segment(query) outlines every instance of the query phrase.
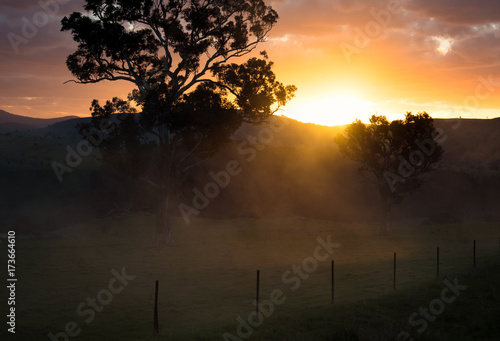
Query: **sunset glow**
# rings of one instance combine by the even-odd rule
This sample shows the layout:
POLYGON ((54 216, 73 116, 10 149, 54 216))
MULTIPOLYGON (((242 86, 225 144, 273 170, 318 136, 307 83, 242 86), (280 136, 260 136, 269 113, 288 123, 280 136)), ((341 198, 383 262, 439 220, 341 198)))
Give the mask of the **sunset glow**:
MULTIPOLYGON (((255 50, 255 56, 264 49, 274 63, 278 79, 286 84, 295 84, 298 89, 296 96, 285 109, 285 114, 301 121, 327 125, 351 123, 355 118, 365 118, 375 113, 401 118, 406 111, 418 112, 426 111, 434 117, 450 117, 491 118, 500 116, 500 66, 498 57, 500 53, 500 3, 494 0, 482 1, 480 5, 472 7, 461 2, 421 0, 333 1, 268 1, 281 17, 266 41, 255 50)), ((1 88, 0 108, 15 114, 46 118, 66 115, 89 116, 89 105, 94 98, 104 101, 115 96, 125 98, 133 88, 126 82, 105 83, 85 86, 65 82, 73 78, 65 66, 65 58, 77 49, 68 32, 60 32, 62 17, 74 11, 81 11, 84 1, 78 0, 61 5, 58 13, 54 15, 30 37, 23 37, 23 17, 32 18, 33 14, 44 10, 32 2, 20 1, 3 6, 0 21, 2 60, 0 67, 1 88)), ((244 62, 250 56, 246 56, 234 62, 244 62)))
POLYGON ((351 123, 358 118, 366 122, 368 117, 376 113, 372 111, 372 103, 361 99, 354 95, 350 94, 332 94, 314 98, 310 98, 292 103, 287 107, 285 115, 303 122, 309 122, 329 126, 342 125, 351 123))

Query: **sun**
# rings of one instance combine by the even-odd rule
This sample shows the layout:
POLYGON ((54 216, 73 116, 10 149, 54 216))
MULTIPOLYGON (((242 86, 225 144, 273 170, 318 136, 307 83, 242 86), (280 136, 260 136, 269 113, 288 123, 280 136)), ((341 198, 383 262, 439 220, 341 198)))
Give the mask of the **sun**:
POLYGON ((289 106, 287 106, 285 115, 291 118, 296 119, 302 122, 314 123, 319 125, 332 126, 350 124, 356 119, 360 119, 366 123, 369 117, 375 113, 373 109, 373 103, 359 98, 358 96, 348 93, 336 93, 333 94, 314 97, 304 99, 295 103, 291 102, 289 106))

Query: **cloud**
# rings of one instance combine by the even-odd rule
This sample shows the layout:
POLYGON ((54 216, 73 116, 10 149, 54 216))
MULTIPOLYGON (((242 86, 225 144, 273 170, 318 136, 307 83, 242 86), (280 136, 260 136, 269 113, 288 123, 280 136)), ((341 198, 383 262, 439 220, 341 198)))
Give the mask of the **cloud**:
POLYGON ((494 22, 500 22, 500 2, 496 0, 477 0, 473 1, 467 0, 414 0, 405 2, 405 8, 409 11, 416 13, 420 17, 432 18, 439 22, 456 25, 479 25, 494 22))
POLYGON ((385 1, 381 0, 372 1, 350 0, 337 0, 333 1, 321 0, 285 0, 278 2, 273 2, 273 8, 280 14, 280 19, 275 30, 304 35, 329 35, 333 32, 340 31, 344 25, 360 25, 370 20, 369 8, 375 8, 384 6, 385 1))
POLYGON ((2 4, 1 10, 0 31, 2 38, 0 42, 0 48, 4 51, 13 52, 16 54, 28 54, 33 52, 33 49, 46 48, 63 45, 68 43, 69 35, 60 32, 61 25, 60 22, 62 18, 75 10, 80 9, 83 3, 81 0, 68 2, 67 0, 42 0, 37 2, 29 1, 8 1, 2 4))

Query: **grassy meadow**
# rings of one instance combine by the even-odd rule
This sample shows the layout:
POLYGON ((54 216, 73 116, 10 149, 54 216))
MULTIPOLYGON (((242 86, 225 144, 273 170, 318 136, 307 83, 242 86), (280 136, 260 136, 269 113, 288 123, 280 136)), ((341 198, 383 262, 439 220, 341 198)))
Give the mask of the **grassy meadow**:
MULTIPOLYGON (((445 276, 451 280, 455 277, 470 286, 421 337, 431 340, 460 339, 443 337, 455 308, 464 305, 470 318, 480 318, 480 314, 469 311, 480 302, 479 308, 493 305, 486 310, 487 317, 500 318, 498 289, 488 289, 488 285, 500 284, 498 272, 500 225, 495 223, 425 226, 400 223, 393 226, 389 237, 380 237, 376 226, 348 224, 297 218, 285 219, 193 220, 189 226, 177 219, 173 233, 175 243, 161 250, 152 246, 155 217, 148 213, 110 218, 64 229, 60 239, 26 240, 18 238, 16 243, 17 261, 17 330, 15 340, 49 340, 48 334, 62 332, 68 322, 76 322, 80 331, 74 340, 153 340, 153 309, 155 280, 159 280, 159 308, 160 340, 223 340, 223 333, 230 333, 237 338, 238 316, 246 320, 255 307, 256 269, 260 270, 260 300, 268 299, 275 289, 281 290, 286 299, 247 339, 252 340, 394 340, 401 330, 413 331, 407 318, 421 306, 427 306, 433 298, 439 297, 445 276), (332 242, 341 244, 331 255, 335 261, 335 304, 331 306, 330 259, 318 263, 318 268, 292 292, 293 283, 283 281, 282 276, 295 265, 299 265, 308 257, 313 257, 320 237, 327 241, 329 235, 332 242), (114 269, 120 273, 125 267, 125 274, 135 276, 122 291, 113 295, 110 303, 97 312, 90 324, 85 321, 89 316, 76 313, 79 305, 108 287, 114 269), (393 252, 397 253, 397 291, 393 290, 393 252), (441 279, 436 279, 436 246, 440 246, 441 279), (473 239, 477 239, 477 269, 472 269, 473 239), (474 295, 486 295, 481 303, 474 295)), ((462 328, 470 325, 465 321, 457 324, 462 328)), ((6 247, 1 254, 6 264, 6 247)), ((470 335, 461 331, 458 336, 470 335)))

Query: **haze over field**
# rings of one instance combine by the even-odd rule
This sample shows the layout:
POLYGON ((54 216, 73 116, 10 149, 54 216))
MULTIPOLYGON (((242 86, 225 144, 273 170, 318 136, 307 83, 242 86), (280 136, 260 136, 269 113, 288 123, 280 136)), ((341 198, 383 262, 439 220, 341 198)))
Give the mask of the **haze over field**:
MULTIPOLYGON (((379 200, 374 183, 367 182, 357 164, 342 158, 333 139, 344 127, 326 127, 303 123, 283 117, 278 119, 284 129, 272 135, 272 139, 254 147, 250 142, 268 125, 260 126, 244 125, 234 134, 232 143, 204 163, 199 166, 184 189, 183 202, 192 205, 193 188, 201 189, 213 180, 209 174, 223 171, 231 160, 236 160, 243 166, 243 174, 231 178, 230 185, 200 213, 199 217, 223 218, 248 217, 262 218, 303 216, 344 221, 377 223, 379 200)), ((98 217, 111 211, 125 209, 154 212, 155 203, 148 186, 131 181, 116 187, 121 175, 96 161, 97 153, 83 158, 82 163, 71 172, 62 174, 63 183, 59 183, 57 174, 52 166, 53 161, 65 164, 69 147, 75 151, 82 140, 74 127, 80 120, 71 119, 39 129, 11 127, 9 123, 0 123, 6 129, 0 137, 0 164, 5 170, 3 179, 4 195, 1 204, 4 220, 21 229, 31 226, 35 230, 54 230, 91 217, 98 217), (25 176, 19 176, 16 170, 28 171, 31 167, 37 171, 32 173, 29 188, 25 176), (85 195, 73 197, 71 193, 85 190, 85 195), (43 195, 47 200, 39 201, 43 195)), ((445 153, 437 171, 431 174, 421 189, 412 194, 393 210, 394 219, 423 222, 452 222, 483 220, 493 221, 500 219, 498 210, 500 187, 498 176, 500 169, 500 137, 497 133, 500 128, 500 120, 436 120, 435 125, 444 132, 443 146, 445 153)), ((181 212, 176 208, 174 214, 181 217, 181 212)))

